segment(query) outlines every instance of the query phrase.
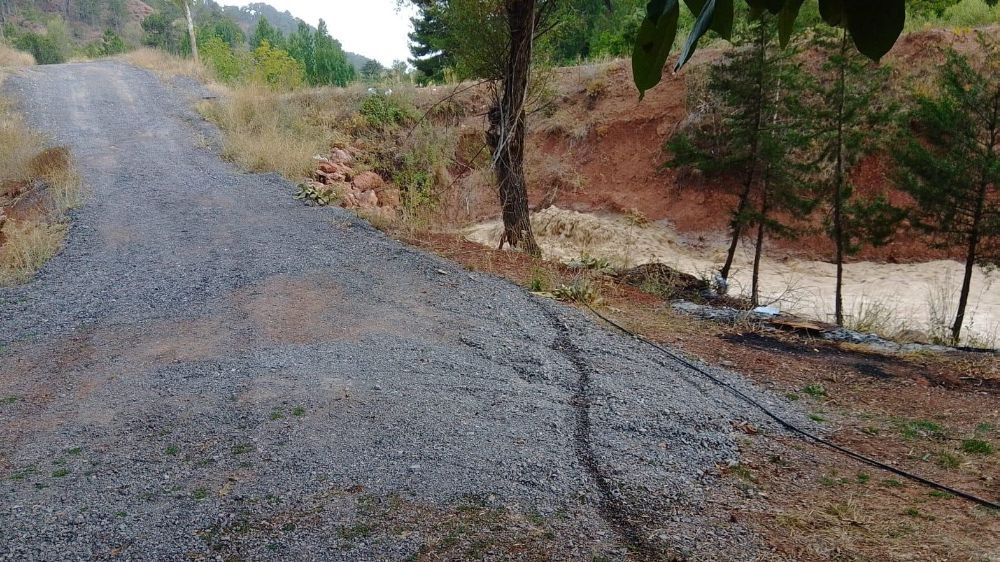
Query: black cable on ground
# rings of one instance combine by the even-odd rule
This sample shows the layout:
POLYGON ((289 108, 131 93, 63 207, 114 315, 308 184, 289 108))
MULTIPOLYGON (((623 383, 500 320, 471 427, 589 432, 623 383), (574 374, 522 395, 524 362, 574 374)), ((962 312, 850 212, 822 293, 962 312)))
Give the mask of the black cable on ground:
POLYGON ((629 330, 596 310, 588 304, 588 309, 602 320, 625 334, 658 350, 675 361, 699 373, 744 401, 757 408, 784 428, 809 440, 868 465, 953 495, 992 509, 1000 510, 1000 504, 993 502, 889 465, 836 444, 799 427, 775 414, 765 406, 723 380, 664 347, 644 337, 629 330))

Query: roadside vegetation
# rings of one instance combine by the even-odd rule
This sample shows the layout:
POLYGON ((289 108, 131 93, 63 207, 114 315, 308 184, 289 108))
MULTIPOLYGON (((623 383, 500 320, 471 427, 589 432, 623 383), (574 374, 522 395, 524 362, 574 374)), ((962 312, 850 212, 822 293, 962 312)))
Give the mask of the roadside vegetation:
MULTIPOLYGON (((43 137, 29 129, 7 98, 0 96, 0 285, 9 285, 27 280, 60 249, 67 228, 64 219, 64 213, 78 202, 80 185, 79 179, 73 171, 68 151, 63 148, 48 147, 43 137)), ((4 78, 4 72, 33 64, 32 57, 16 53, 0 44, 0 87, 4 78)))

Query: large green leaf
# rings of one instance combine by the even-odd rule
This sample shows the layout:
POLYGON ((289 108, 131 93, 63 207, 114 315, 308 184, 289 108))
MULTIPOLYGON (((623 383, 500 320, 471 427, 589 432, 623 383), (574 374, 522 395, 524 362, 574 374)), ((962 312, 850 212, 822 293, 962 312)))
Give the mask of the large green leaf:
POLYGON ((716 14, 717 4, 717 0, 705 0, 695 22, 692 30, 688 36, 676 65, 675 70, 679 70, 690 59, 697 47, 697 44, 700 39, 710 28, 713 20, 716 14))
MULTIPOLYGON (((730 40, 732 37, 735 13, 734 0, 716 0, 714 14, 709 29, 717 33, 726 40, 730 40)), ((685 0, 685 3, 693 14, 697 15, 701 14, 706 4, 706 0, 685 0)))
POLYGON ((876 2, 869 0, 844 0, 843 5, 847 27, 859 51, 874 60, 879 60, 892 48, 902 32, 905 24, 905 0, 880 0, 876 2))
POLYGON ((678 0, 651 0, 647 5, 647 13, 638 32, 632 59, 633 77, 642 99, 646 91, 654 87, 661 81, 663 69, 676 36, 679 14, 678 0))
POLYGON ((781 46, 785 48, 788 44, 801 8, 805 0, 787 0, 779 14, 778 20, 779 36, 781 46))

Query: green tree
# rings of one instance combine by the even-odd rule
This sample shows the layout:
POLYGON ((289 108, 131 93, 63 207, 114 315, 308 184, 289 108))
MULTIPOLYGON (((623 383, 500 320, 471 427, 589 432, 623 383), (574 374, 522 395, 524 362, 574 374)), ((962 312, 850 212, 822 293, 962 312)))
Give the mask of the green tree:
POLYGON ((315 38, 313 33, 307 24, 300 20, 296 31, 288 36, 286 43, 287 53, 293 58, 301 63, 307 74, 311 74, 315 66, 315 38))
POLYGON ((751 293, 752 304, 759 305, 759 273, 765 240, 768 235, 791 236, 796 232, 792 225, 782 223, 778 218, 781 212, 793 217, 805 216, 812 207, 809 198, 803 195, 794 164, 789 155, 801 140, 795 132, 799 122, 793 112, 802 84, 802 74, 794 60, 794 52, 778 49, 774 19, 763 17, 753 21, 745 36, 737 37, 737 48, 728 51, 710 69, 707 89, 711 96, 710 113, 700 125, 676 135, 667 142, 674 156, 667 166, 694 166, 707 173, 738 178, 739 188, 737 201, 731 213, 729 246, 724 264, 720 270, 718 282, 722 291, 726 290, 740 241, 751 227, 756 226, 756 234, 751 293))
POLYGON ((362 78, 368 82, 376 82, 381 79, 385 68, 377 61, 372 59, 367 61, 360 71, 362 78))
POLYGON ((219 80, 225 82, 233 82, 239 79, 248 65, 230 45, 221 38, 216 36, 212 36, 201 43, 201 52, 202 58, 211 69, 219 80))
POLYGON ((113 30, 108 28, 104 33, 101 40, 100 54, 103 56, 112 56, 126 52, 128 50, 122 37, 113 30))
POLYGON ((803 159, 811 170, 806 176, 821 199, 829 209, 828 230, 835 247, 836 279, 834 313, 836 324, 844 324, 843 284, 844 264, 847 256, 858 252, 864 244, 884 244, 901 217, 884 198, 864 200, 855 198, 851 180, 852 170, 861 158, 876 148, 876 140, 885 133, 894 109, 892 102, 884 95, 889 79, 889 69, 877 66, 851 48, 850 32, 844 29, 834 33, 818 30, 813 33, 813 43, 823 55, 823 61, 818 72, 811 81, 811 95, 803 110, 806 117, 803 128, 808 131, 809 142, 803 159))
POLYGON ((271 87, 276 90, 284 91, 296 89, 304 83, 306 78, 306 73, 304 65, 284 50, 273 48, 266 41, 253 51, 254 69, 254 79, 271 87))
POLYGON ((178 53, 180 42, 175 28, 171 20, 167 16, 160 12, 154 12, 142 20, 141 24, 144 34, 142 41, 144 45, 164 50, 173 53, 178 53))
POLYGON ((422 82, 443 82, 445 78, 445 69, 455 66, 448 44, 448 29, 446 24, 447 4, 442 0, 426 0, 415 3, 419 10, 418 15, 410 20, 414 30, 409 34, 410 48, 413 57, 409 61, 420 74, 422 82))
POLYGON ((199 42, 204 42, 213 37, 217 37, 226 43, 230 48, 235 49, 241 48, 246 42, 246 36, 242 29, 232 19, 216 14, 209 21, 199 26, 197 35, 199 42))
POLYGON ((903 142, 897 156, 904 187, 917 203, 914 213, 923 228, 941 237, 943 243, 965 246, 965 269, 956 316, 951 331, 952 342, 957 344, 960 340, 969 300, 973 272, 976 264, 991 267, 1000 266, 1000 41, 981 32, 979 40, 983 53, 980 61, 952 52, 940 72, 937 93, 919 96, 907 120, 914 124, 914 134, 903 142))
POLYGON ((258 22, 250 38, 250 45, 252 49, 256 49, 265 41, 275 47, 280 47, 284 45, 284 37, 281 31, 271 25, 267 18, 262 17, 258 22))
POLYGON ((310 82, 315 85, 329 85, 346 86, 356 78, 356 70, 347 59, 340 43, 329 35, 325 21, 320 19, 315 34, 315 58, 314 67, 310 77, 310 82))

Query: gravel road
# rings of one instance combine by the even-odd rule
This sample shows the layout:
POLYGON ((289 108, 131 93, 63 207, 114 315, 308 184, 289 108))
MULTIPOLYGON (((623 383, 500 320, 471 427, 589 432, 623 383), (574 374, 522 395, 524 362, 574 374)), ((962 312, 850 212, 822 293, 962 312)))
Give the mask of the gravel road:
MULTIPOLYGON (((719 476, 719 468, 739 457, 734 422, 747 421, 776 432, 747 405, 572 308, 538 298, 505 281, 472 272, 392 240, 343 210, 304 207, 291 197, 295 187, 275 175, 246 174, 220 159, 211 147, 213 131, 191 110, 197 87, 163 83, 150 73, 115 61, 30 68, 8 79, 7 87, 33 125, 70 147, 88 188, 85 204, 75 212, 66 247, 30 284, 0 291, 0 560, 156 559, 374 560, 461 558, 651 559, 678 556, 709 560, 751 560, 762 555, 757 539, 716 503, 740 497, 719 476)), ((786 405, 728 373, 718 374, 781 411, 786 405)))

